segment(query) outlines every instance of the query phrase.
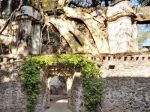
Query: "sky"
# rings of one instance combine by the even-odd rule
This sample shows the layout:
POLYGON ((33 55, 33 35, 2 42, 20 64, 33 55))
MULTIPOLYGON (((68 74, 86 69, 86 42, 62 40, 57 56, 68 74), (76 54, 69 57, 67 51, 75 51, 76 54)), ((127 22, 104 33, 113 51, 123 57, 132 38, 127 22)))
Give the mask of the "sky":
POLYGON ((136 6, 139 5, 137 1, 138 0, 131 0, 131 4, 132 6, 136 6))
MULTIPOLYGON (((146 32, 146 37, 147 37, 144 41, 139 43, 139 46, 150 46, 150 24, 146 25, 148 24, 138 24, 137 26, 138 30, 139 34, 138 32, 138 37, 141 37, 142 33, 141 35, 140 32, 146 32)), ((131 5, 134 6, 138 6, 139 5, 137 1, 138 0, 131 0, 131 5)))
POLYGON ((138 32, 138 37, 141 37, 142 34, 139 32, 146 32, 146 39, 142 42, 139 43, 140 46, 150 46, 150 23, 149 25, 143 24, 139 24, 141 25, 137 25, 138 30, 139 34, 138 32))

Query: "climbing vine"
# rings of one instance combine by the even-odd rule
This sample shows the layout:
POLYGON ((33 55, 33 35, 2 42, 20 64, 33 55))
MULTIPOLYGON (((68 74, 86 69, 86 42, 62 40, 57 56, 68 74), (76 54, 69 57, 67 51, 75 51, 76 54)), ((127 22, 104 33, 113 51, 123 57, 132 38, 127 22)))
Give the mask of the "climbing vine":
POLYGON ((54 62, 63 64, 72 64, 79 68, 81 73, 82 73, 82 83, 84 92, 84 96, 85 106, 87 111, 92 111, 95 107, 96 104, 100 101, 102 93, 102 84, 103 82, 101 76, 100 78, 100 73, 98 69, 95 67, 94 63, 85 57, 81 55, 77 54, 62 54, 58 55, 40 56, 27 57, 24 63, 20 70, 20 74, 21 80, 26 91, 27 95, 26 99, 27 101, 27 106, 28 112, 32 112, 33 106, 37 99, 37 97, 39 93, 41 82, 40 76, 39 73, 40 68, 45 67, 48 65, 52 64, 54 62))

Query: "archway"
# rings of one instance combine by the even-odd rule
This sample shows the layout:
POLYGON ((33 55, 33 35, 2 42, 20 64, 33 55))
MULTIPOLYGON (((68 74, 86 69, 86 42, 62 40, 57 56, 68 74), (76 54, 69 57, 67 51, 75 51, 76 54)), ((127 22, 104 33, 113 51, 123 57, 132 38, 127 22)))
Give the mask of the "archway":
POLYGON ((43 111, 46 112, 50 112, 52 110, 54 110, 54 106, 62 109, 55 110, 57 111, 62 110, 59 112, 63 112, 64 108, 67 107, 68 109, 74 112, 83 112, 85 109, 84 105, 82 81, 82 74, 79 70, 79 67, 77 67, 73 64, 69 63, 52 63, 54 64, 48 65, 47 65, 46 69, 44 66, 40 71, 40 76, 42 79, 42 83, 43 83, 41 88, 45 88, 45 90, 41 89, 41 90, 38 96, 40 98, 36 99, 38 100, 35 106, 35 112, 43 111), (64 95, 60 94, 59 87, 55 87, 56 91, 57 92, 51 93, 51 87, 49 86, 49 82, 51 81, 53 77, 55 77, 58 76, 66 78, 65 82, 66 84, 66 95, 64 95), (59 105, 60 103, 65 107, 61 108, 59 105), (49 111, 47 110, 51 110, 49 111), (42 96, 44 97, 41 97, 42 96))
MULTIPOLYGON (((51 80, 52 82, 51 86, 49 86, 47 93, 44 94, 48 95, 50 95, 46 97, 50 99, 49 100, 46 105, 50 107, 43 112, 56 112, 54 111, 61 112, 69 112, 76 111, 74 112, 84 111, 83 103, 84 105, 83 98, 83 90, 81 80, 81 72, 72 71, 68 71, 67 69, 60 70, 58 66, 55 66, 55 68, 59 69, 58 73, 56 70, 54 74, 53 75, 52 71, 45 72, 50 75, 46 75, 48 80, 47 79, 47 83, 48 85, 51 80), (63 80, 63 83, 62 83, 57 80, 60 80, 56 78, 61 77, 60 81, 61 80, 63 80), (54 82, 58 82, 58 86, 56 83, 54 82), (53 79, 54 77, 54 81, 53 79), (66 86, 66 88, 64 87, 66 86), (65 83, 65 86, 64 85, 65 83)), ((53 71, 54 73, 54 70, 53 71)))
MULTIPOLYGON (((20 70, 20 75, 22 83, 23 81, 23 86, 25 87, 27 95, 27 106, 28 110, 33 112, 34 111, 41 109, 43 109, 42 112, 46 106, 47 107, 48 102, 47 100, 49 99, 47 93, 45 96, 46 91, 48 91, 46 86, 47 80, 49 76, 48 74, 54 72, 60 71, 64 71, 68 72, 72 74, 78 71, 82 73, 82 75, 78 76, 78 80, 79 78, 81 82, 80 84, 83 89, 83 97, 84 101, 82 101, 82 105, 81 106, 87 108, 85 109, 90 111, 94 109, 96 104, 99 102, 102 94, 102 81, 101 79, 99 70, 98 70, 93 62, 84 56, 83 55, 75 54, 62 54, 58 55, 54 54, 56 55, 43 56, 39 56, 27 57, 25 60, 25 62, 20 70), (35 108, 32 107, 34 106, 35 108)), ((77 90, 79 89, 79 86, 76 86, 77 90)), ((71 106, 76 108, 76 106, 75 105, 71 106)), ((78 110, 75 110, 75 112, 78 112, 78 110)))

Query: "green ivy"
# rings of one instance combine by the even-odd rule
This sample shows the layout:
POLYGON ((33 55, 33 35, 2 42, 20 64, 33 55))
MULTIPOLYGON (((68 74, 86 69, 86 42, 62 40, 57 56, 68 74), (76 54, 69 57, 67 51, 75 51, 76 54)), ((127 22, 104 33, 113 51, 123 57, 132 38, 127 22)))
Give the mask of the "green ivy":
POLYGON ((102 95, 103 83, 101 76, 100 78, 100 73, 98 69, 96 68, 94 63, 90 60, 83 56, 78 54, 61 54, 59 55, 40 56, 27 57, 25 60, 23 65, 20 70, 20 74, 21 80, 25 89, 27 94, 27 99, 26 97, 27 102, 27 106, 28 112, 33 112, 33 106, 37 99, 37 95, 38 96, 41 84, 41 81, 39 73, 40 68, 45 67, 48 65, 52 64, 54 62, 64 64, 72 64, 79 68, 81 73, 82 73, 82 82, 84 93, 84 98, 86 110, 90 112, 91 111, 95 108, 95 106, 100 100, 102 95))

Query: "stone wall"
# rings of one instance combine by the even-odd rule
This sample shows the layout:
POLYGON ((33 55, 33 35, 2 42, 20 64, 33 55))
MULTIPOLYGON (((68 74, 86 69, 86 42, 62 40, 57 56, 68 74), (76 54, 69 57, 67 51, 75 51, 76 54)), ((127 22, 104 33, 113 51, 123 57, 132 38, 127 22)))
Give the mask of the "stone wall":
POLYGON ((150 112, 150 78, 136 77, 112 77, 104 79, 106 80, 105 91, 104 96, 102 102, 102 106, 103 112, 150 112))
MULTIPOLYGON (((0 112, 27 112, 26 103, 26 98, 25 89, 22 87, 19 76, 18 75, 18 70, 5 70, 1 69, 0 72, 0 112)), ((38 101, 36 103, 34 107, 34 112, 44 112, 44 110, 50 106, 49 103, 49 97, 50 93, 47 87, 45 82, 44 81, 44 73, 41 72, 41 76, 43 79, 42 83, 42 87, 40 91, 40 93, 38 97, 38 101)))
MULTIPOLYGON (((102 56, 101 61, 99 60, 102 64, 101 68, 102 76, 105 81, 105 87, 103 97, 101 103, 101 105, 103 112, 150 112, 150 62, 149 64, 150 59, 150 55, 145 54, 142 54, 138 55, 110 55, 102 56)), ((14 69, 15 70, 7 70, 1 69, 0 72, 0 112, 26 112, 25 94, 25 90, 22 88, 19 77, 18 76, 18 71, 14 69)), ((72 111, 73 112, 85 112, 84 109, 83 94, 83 90, 81 82, 81 73, 77 72, 75 72, 75 73, 67 82, 67 88, 69 99, 69 107, 72 111)), ((40 74, 43 81, 42 83, 42 87, 39 94, 37 103, 36 103, 34 112, 42 112, 47 108, 50 106, 49 103, 50 92, 46 84, 48 79, 43 71, 42 70, 40 74)))
POLYGON ((13 71, 9 72, 4 70, 0 70, 0 112, 26 112, 25 93, 24 95, 23 88, 21 86, 20 80, 19 80, 17 71, 13 71))
POLYGON ((137 56, 123 56, 118 58, 113 56, 107 57, 106 56, 104 61, 103 59, 103 64, 101 68, 102 70, 103 75, 102 75, 105 81, 105 87, 104 94, 102 100, 102 108, 103 112, 150 112, 150 65, 149 61, 150 57, 147 55, 143 55, 137 56))

